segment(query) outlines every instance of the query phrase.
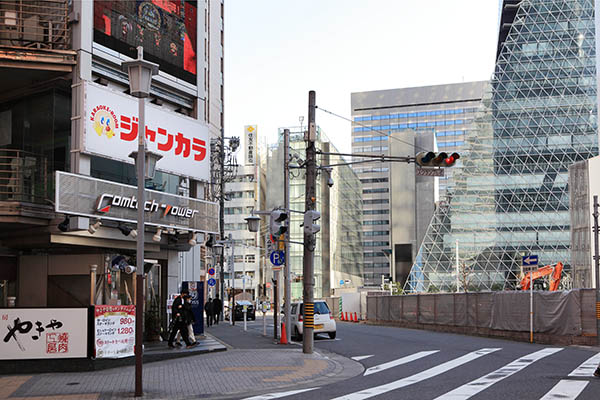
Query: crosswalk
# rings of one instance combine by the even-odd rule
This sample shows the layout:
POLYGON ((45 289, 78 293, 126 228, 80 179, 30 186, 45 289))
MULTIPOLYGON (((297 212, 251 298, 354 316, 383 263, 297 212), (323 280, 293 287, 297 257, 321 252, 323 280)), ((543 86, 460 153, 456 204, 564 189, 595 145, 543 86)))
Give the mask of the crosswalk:
MULTIPOLYGON (((427 381, 440 375, 459 368, 465 368, 470 363, 478 359, 483 360, 493 353, 502 354, 502 348, 481 348, 467 353, 416 373, 382 384, 380 379, 377 384, 370 386, 369 382, 373 383, 373 376, 393 376, 393 370, 401 372, 402 366, 409 365, 413 366, 433 356, 442 356, 444 351, 437 349, 416 352, 394 360, 387 360, 380 364, 369 367, 360 378, 364 388, 354 392, 322 397, 319 396, 319 388, 303 389, 311 392, 311 399, 328 398, 335 400, 361 400, 375 397, 390 393, 386 398, 403 398, 401 389, 427 381), (380 374, 387 370, 387 375, 380 374)), ((563 352, 563 348, 549 347, 519 357, 494 370, 438 396, 433 400, 465 400, 478 395, 477 399, 486 397, 485 391, 516 374, 520 374, 523 370, 535 368, 535 364, 545 359, 550 359, 551 363, 560 364, 559 359, 552 359, 563 352)), ((551 389, 545 393, 534 397, 543 400, 576 400, 583 394, 586 399, 599 399, 598 391, 600 387, 600 382, 591 384, 594 379, 593 373, 600 362, 600 352, 588 358, 572 371, 562 378, 558 376, 557 381, 551 389)), ((297 393, 289 392, 279 392, 252 398, 259 399, 294 397, 297 393)), ((352 357, 358 360, 372 359, 373 355, 352 357)))

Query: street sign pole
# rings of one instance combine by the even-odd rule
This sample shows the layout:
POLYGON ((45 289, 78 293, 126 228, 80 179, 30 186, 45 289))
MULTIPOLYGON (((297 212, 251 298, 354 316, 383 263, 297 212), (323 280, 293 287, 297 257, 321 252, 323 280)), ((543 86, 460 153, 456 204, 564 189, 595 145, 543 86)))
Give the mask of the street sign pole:
POLYGON ((526 266, 529 271, 530 287, 530 343, 533 343, 534 330, 533 323, 534 314, 533 307, 533 269, 537 266, 538 262, 538 255, 528 255, 522 257, 522 266, 524 270, 526 266))

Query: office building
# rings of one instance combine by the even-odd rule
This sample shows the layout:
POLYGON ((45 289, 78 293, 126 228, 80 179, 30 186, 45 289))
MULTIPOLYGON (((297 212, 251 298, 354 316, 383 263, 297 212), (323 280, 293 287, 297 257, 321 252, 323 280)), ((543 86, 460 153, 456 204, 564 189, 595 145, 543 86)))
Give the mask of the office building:
POLYGON ((455 190, 436 211, 405 286, 406 291, 489 290, 515 289, 522 274, 523 257, 537 254, 540 266, 560 262, 564 264, 563 287, 571 287, 571 248, 568 179, 568 169, 571 164, 598 155, 596 56, 594 2, 590 0, 568 0, 559 2, 547 0, 527 1, 504 0, 502 8, 494 77, 485 95, 473 129, 467 136, 463 168, 454 173, 455 190))
POLYGON ((3 47, 0 75, 0 255, 0 306, 6 306, 8 297, 15 297, 18 307, 79 307, 91 304, 132 304, 134 275, 110 269, 114 256, 123 255, 135 266, 136 234, 145 236, 146 309, 166 327, 165 315, 167 295, 177 292, 181 281, 204 281, 207 254, 202 245, 206 234, 219 232, 218 204, 211 199, 210 141, 220 135, 223 118, 223 1, 215 1, 27 1, 17 0, 0 4, 0 43, 3 47), (129 152, 137 149, 138 131, 144 131, 148 150, 161 154, 154 179, 146 181, 146 230, 136 233, 136 172, 129 152), (136 46, 144 46, 144 59, 159 64, 159 74, 154 76, 146 104, 146 127, 138 129, 138 100, 129 94, 129 78, 121 63, 137 58, 136 46), (89 288, 95 278, 97 287, 89 288))
MULTIPOLYGON (((362 255, 361 220, 362 200, 361 185, 355 172, 348 165, 334 166, 330 173, 323 169, 318 170, 316 193, 316 210, 322 214, 317 223, 320 227, 314 252, 315 299, 330 296, 333 289, 343 287, 362 287, 362 255), (333 181, 333 186, 328 185, 330 176, 333 181)), ((305 207, 305 188, 304 169, 292 167, 300 166, 305 158, 306 144, 302 127, 290 127, 290 155, 292 159, 290 173, 290 209, 295 211, 289 214, 290 237, 291 243, 289 251, 289 263, 292 274, 291 295, 292 299, 302 299, 303 257, 303 246, 298 243, 303 243, 303 214, 305 207)), ((267 165, 267 210, 283 206, 283 129, 279 129, 279 142, 270 146, 267 165)), ((316 148, 325 153, 338 153, 338 151, 321 130, 317 126, 316 148)), ((343 163, 343 158, 333 155, 320 155, 317 163, 321 167, 343 163)))
MULTIPOLYGON (((466 135, 471 130, 475 111, 481 99, 485 82, 464 83, 351 93, 352 121, 352 152, 370 155, 388 154, 398 156, 414 155, 418 152, 435 150, 431 138, 435 138, 438 150, 449 153, 462 151, 466 135), (405 138, 412 144, 404 149, 402 137, 408 129, 416 132, 415 140, 425 140, 422 146, 414 142, 410 134, 405 138), (400 146, 397 154, 391 151, 392 141, 400 146), (398 139, 389 138, 398 134, 398 139)), ((436 194, 429 189, 419 195, 416 187, 417 181, 423 190, 427 182, 433 184, 439 179, 438 195, 441 200, 454 186, 451 169, 446 170, 443 178, 423 177, 414 178, 414 167, 395 166, 405 179, 411 178, 412 185, 404 185, 402 189, 410 194, 410 204, 419 208, 411 211, 398 192, 394 199, 391 195, 391 164, 374 161, 373 163, 357 164, 354 169, 362 181, 364 198, 363 227, 365 266, 365 285, 380 285, 383 277, 403 283, 410 267, 403 266, 413 262, 425 231, 430 221, 436 194), (405 218, 415 216, 413 223, 404 223, 405 218), (395 229, 398 241, 392 241, 392 233, 395 229), (397 225, 394 230, 391 223, 397 218, 397 225), (397 206, 395 217, 390 213, 397 206)))

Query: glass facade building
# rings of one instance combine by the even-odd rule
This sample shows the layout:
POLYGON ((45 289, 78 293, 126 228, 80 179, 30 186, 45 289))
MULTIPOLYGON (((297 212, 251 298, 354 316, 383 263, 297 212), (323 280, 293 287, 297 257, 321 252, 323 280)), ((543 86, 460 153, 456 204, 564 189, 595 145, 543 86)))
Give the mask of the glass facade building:
POLYGON ((457 290, 491 290, 514 289, 522 273, 522 256, 538 255, 540 265, 564 262, 566 274, 562 285, 570 288, 570 232, 568 167, 575 162, 590 158, 598 154, 594 9, 593 0, 535 0, 521 1, 505 0, 503 4, 494 76, 482 102, 473 130, 466 137, 466 153, 462 158, 464 165, 454 173, 455 186, 437 208, 405 287, 408 292, 457 290))

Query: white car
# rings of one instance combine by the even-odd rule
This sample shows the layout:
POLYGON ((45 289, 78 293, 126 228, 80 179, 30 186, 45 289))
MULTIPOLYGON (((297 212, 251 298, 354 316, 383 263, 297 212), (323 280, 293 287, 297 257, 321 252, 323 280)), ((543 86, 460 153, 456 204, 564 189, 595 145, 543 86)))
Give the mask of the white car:
MULTIPOLYGON (((314 333, 327 333, 332 340, 336 337, 336 323, 326 302, 322 300, 314 300, 314 333)), ((303 330, 303 313, 304 309, 302 301, 291 303, 291 315, 290 315, 292 330, 291 335, 298 340, 302 340, 303 330)))

